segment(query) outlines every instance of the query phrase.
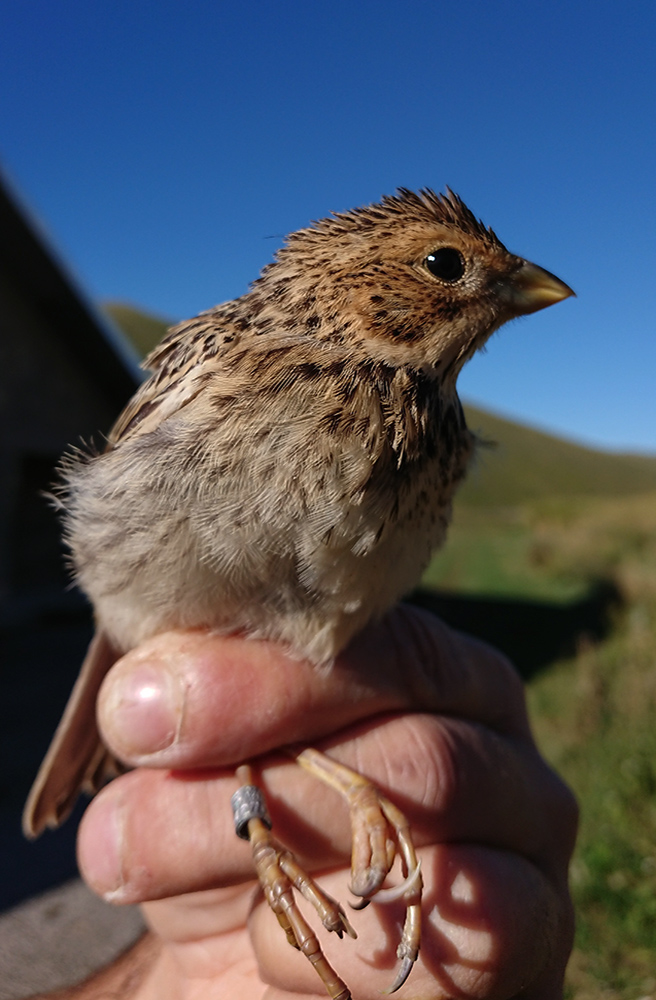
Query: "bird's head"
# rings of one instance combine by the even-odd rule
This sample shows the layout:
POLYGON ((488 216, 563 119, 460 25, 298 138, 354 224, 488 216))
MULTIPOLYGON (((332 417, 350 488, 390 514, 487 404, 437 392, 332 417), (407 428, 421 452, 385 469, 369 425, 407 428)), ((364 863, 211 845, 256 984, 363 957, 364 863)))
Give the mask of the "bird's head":
POLYGON ((445 377, 455 377, 464 363, 506 320, 538 310, 574 294, 569 287, 549 272, 509 252, 490 228, 486 228, 455 194, 438 195, 428 189, 417 193, 401 188, 396 195, 384 197, 380 203, 329 217, 291 235, 260 281, 293 313, 299 326, 320 339, 355 341, 377 360, 431 369, 445 377))

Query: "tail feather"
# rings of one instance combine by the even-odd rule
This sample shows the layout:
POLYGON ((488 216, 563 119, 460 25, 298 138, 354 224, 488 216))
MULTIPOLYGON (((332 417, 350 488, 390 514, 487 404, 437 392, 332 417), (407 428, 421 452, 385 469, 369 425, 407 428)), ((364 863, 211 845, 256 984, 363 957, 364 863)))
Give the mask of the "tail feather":
POLYGON ((65 820, 71 811, 81 790, 95 793, 107 779, 119 772, 120 767, 101 741, 96 722, 96 700, 103 678, 120 655, 102 631, 97 631, 89 647, 79 675, 61 720, 29 794, 23 813, 23 831, 27 837, 35 838, 47 827, 55 828, 65 820))

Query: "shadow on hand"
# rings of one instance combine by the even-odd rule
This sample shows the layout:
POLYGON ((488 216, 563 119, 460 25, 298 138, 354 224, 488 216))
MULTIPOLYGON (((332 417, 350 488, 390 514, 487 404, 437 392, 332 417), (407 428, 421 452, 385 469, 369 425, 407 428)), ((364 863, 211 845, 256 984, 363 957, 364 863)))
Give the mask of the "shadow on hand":
POLYGON ((482 639, 503 652, 513 663, 523 678, 528 679, 557 660, 574 655, 582 639, 598 642, 610 632, 614 613, 623 603, 621 594, 616 584, 609 580, 599 580, 593 583, 585 596, 568 603, 457 594, 445 591, 418 589, 409 596, 409 602, 434 613, 452 627, 482 639))

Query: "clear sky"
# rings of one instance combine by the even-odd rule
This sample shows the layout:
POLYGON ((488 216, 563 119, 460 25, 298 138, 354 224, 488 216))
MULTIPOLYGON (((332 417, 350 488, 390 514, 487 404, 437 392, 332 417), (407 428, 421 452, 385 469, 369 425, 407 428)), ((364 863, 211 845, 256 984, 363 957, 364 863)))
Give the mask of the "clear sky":
POLYGON ((656 452, 656 9, 653 0, 616 2, 601 0, 450 0, 248 0, 2 0, 0 7, 0 156, 5 170, 91 296, 131 302, 175 320, 244 292, 286 233, 328 213, 376 200, 398 186, 454 188, 512 250, 558 273, 579 296, 504 328, 461 375, 461 395, 502 413, 594 445, 656 452))

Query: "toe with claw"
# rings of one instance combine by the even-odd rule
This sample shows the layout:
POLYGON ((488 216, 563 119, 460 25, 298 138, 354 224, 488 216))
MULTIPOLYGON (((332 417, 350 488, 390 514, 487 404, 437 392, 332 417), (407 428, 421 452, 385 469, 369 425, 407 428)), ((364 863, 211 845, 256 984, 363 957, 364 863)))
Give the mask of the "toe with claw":
POLYGON ((247 783, 241 786, 232 798, 236 830, 239 836, 250 841, 254 864, 264 896, 286 935, 288 943, 303 953, 316 970, 332 1000, 351 1000, 351 995, 345 983, 341 980, 325 957, 315 934, 301 913, 295 899, 294 890, 300 893, 315 909, 325 928, 342 938, 345 933, 355 939, 356 934, 340 904, 320 888, 298 863, 290 852, 277 842, 270 832, 270 823, 262 791, 252 783, 250 769, 244 766, 240 779, 246 777, 247 783))
MULTIPOLYGON (((422 876, 406 817, 368 779, 311 748, 290 751, 301 766, 340 793, 349 804, 352 832, 351 891, 360 899, 352 908, 361 910, 372 901, 380 905, 402 900, 407 910, 398 951, 400 966, 394 981, 386 993, 393 993, 405 983, 417 959, 420 945, 422 876), (398 855, 404 879, 396 887, 383 887, 398 855)), ((292 854, 273 838, 263 793, 254 782, 250 765, 242 765, 236 772, 243 784, 233 798, 236 832, 250 841, 256 870, 264 895, 292 946, 302 951, 315 968, 332 1000, 350 1000, 351 994, 325 958, 316 936, 298 908, 293 892, 299 892, 314 908, 326 929, 339 935, 357 937, 341 906, 318 886, 297 863, 292 854)))
POLYGON ((387 903, 402 899, 407 907, 401 940, 396 953, 402 962, 393 984, 386 992, 391 993, 399 989, 407 979, 417 959, 421 934, 421 900, 423 885, 420 866, 412 840, 408 822, 402 812, 365 777, 310 747, 294 754, 299 764, 336 790, 346 799, 350 810, 352 830, 352 864, 351 891, 361 899, 353 907, 360 910, 372 900, 378 903, 387 903), (393 888, 382 888, 397 855, 401 862, 404 882, 393 888))

